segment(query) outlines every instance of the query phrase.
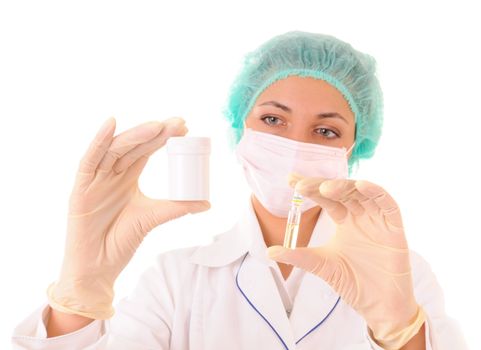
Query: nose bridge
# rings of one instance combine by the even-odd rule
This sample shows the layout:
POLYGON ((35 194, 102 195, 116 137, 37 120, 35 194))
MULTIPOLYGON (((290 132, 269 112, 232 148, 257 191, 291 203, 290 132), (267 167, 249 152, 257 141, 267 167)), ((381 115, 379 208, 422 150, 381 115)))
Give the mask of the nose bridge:
POLYGON ((291 123, 290 127, 288 128, 286 137, 296 141, 308 143, 310 142, 310 130, 305 120, 302 116, 298 116, 295 123, 291 123))

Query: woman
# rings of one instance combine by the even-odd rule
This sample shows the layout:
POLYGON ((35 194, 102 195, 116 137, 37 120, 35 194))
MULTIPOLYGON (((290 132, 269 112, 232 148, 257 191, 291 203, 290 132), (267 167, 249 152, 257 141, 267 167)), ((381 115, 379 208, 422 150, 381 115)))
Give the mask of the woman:
POLYGON ((48 302, 17 327, 13 340, 17 348, 30 349, 434 349, 465 349, 462 335, 444 311, 442 292, 428 264, 418 255, 408 249, 398 206, 386 191, 372 183, 347 179, 348 173, 361 159, 371 157, 379 140, 382 121, 382 94, 376 77, 374 60, 334 37, 304 32, 289 32, 274 38, 246 56, 243 68, 233 85, 225 113, 231 124, 238 143, 236 153, 253 193, 244 214, 232 230, 217 236, 210 245, 176 250, 159 255, 156 265, 145 272, 132 295, 120 302, 115 313, 112 306, 114 282, 148 232, 158 225, 188 213, 196 213, 209 209, 209 202, 175 202, 148 198, 138 189, 138 178, 150 155, 164 145, 169 136, 183 135, 188 131, 180 118, 143 124, 114 137, 115 120, 109 119, 98 133, 81 161, 70 201, 66 247, 60 277, 48 289, 48 302), (282 249, 287 214, 294 189, 304 197, 297 250, 282 249))

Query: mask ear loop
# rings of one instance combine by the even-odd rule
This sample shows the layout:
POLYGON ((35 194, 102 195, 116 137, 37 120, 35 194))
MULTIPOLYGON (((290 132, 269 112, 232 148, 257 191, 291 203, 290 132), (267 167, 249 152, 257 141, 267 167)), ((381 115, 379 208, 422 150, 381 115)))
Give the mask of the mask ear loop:
POLYGON ((354 142, 351 146, 346 152, 346 156, 351 152, 356 144, 355 140, 354 142))

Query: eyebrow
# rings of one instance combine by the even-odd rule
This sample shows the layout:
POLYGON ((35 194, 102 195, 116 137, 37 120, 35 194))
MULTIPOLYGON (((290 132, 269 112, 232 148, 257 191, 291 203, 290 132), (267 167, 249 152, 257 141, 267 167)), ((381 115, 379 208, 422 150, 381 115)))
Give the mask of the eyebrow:
MULTIPOLYGON (((343 117, 343 116, 336 112, 327 112, 323 113, 320 113, 316 115, 317 117, 322 118, 339 118, 343 120, 348 124, 350 124, 349 123, 346 118, 343 117)), ((288 113, 292 113, 292 111, 289 107, 282 104, 276 101, 268 101, 259 105, 259 106, 270 105, 281 109, 288 113)))

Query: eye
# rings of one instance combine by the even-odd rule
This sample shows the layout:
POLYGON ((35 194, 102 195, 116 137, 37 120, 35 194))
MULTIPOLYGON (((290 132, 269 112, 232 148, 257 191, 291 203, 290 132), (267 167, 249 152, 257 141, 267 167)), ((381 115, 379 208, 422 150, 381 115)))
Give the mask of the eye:
POLYGON ((277 126, 282 124, 282 120, 280 118, 273 116, 272 116, 268 115, 270 116, 265 116, 260 119, 265 123, 265 124, 273 126, 277 126))
POLYGON ((315 130, 316 133, 321 135, 326 138, 331 139, 339 137, 338 133, 330 129, 324 128, 319 128, 315 130))

